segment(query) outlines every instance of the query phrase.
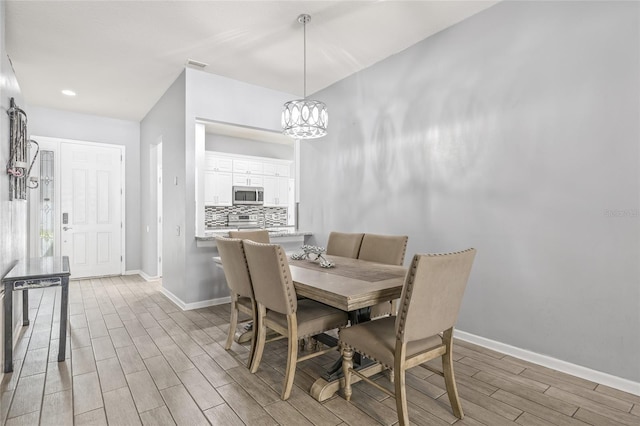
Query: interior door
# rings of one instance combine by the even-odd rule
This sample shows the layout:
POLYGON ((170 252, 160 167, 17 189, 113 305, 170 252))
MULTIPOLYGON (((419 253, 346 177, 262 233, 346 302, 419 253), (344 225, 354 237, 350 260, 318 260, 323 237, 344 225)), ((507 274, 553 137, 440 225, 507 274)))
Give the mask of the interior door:
POLYGON ((62 142, 60 146, 61 174, 61 221, 61 254, 69 257, 72 278, 95 276, 116 275, 123 273, 122 225, 122 152, 121 147, 62 142))

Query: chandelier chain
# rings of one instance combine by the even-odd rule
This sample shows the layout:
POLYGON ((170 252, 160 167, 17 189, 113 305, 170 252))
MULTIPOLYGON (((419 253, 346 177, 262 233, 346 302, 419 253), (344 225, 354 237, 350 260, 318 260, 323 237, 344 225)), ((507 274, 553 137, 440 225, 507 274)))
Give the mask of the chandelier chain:
POLYGON ((303 99, 306 99, 306 24, 307 20, 305 19, 303 22, 303 99))
POLYGON ((326 106, 323 102, 314 100, 307 100, 306 91, 306 24, 310 21, 311 17, 305 13, 298 16, 298 22, 303 24, 303 99, 289 101, 284 104, 281 118, 282 122, 283 133, 297 139, 311 139, 324 136, 327 132, 328 115, 326 106))

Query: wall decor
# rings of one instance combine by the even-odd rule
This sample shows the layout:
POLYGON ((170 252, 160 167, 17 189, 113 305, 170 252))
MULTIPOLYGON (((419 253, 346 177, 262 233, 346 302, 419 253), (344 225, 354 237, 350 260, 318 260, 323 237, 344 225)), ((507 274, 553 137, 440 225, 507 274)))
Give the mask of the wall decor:
POLYGON ((7 165, 7 172, 10 177, 10 200, 27 200, 27 188, 34 189, 38 187, 37 177, 29 180, 30 173, 39 152, 39 146, 37 142, 28 138, 27 133, 27 114, 15 104, 14 98, 10 98, 10 108, 6 111, 10 118, 9 133, 10 131, 9 140, 10 144, 9 159, 7 165), (30 144, 35 144, 36 151, 31 163, 28 162, 30 144))

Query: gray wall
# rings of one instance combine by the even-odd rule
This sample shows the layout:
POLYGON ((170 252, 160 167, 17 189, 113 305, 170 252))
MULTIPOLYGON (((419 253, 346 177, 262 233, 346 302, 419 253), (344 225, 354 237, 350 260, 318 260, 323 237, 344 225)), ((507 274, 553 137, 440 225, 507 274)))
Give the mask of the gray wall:
POLYGON ((185 242, 187 237, 185 231, 185 208, 187 201, 186 193, 185 162, 185 73, 183 72, 144 118, 141 123, 141 141, 140 146, 142 162, 140 162, 141 186, 142 225, 144 230, 142 234, 142 271, 150 276, 157 276, 157 261, 156 204, 157 206, 155 160, 150 156, 152 146, 162 141, 163 197, 163 286, 183 301, 186 293, 185 284, 185 242), (177 227, 181 228, 178 236, 177 227))
POLYGON ((183 301, 187 303, 215 299, 228 296, 227 286, 222 272, 212 264, 211 257, 218 252, 213 248, 196 248, 195 233, 196 214, 195 209, 195 167, 196 161, 195 138, 195 125, 198 118, 208 120, 275 131, 280 130, 280 113, 283 105, 287 100, 292 99, 293 95, 280 92, 192 69, 186 69, 186 181, 186 203, 184 207, 186 214, 186 275, 182 278, 187 284, 187 293, 183 301))
POLYGON ((242 155, 246 155, 273 158, 294 161, 294 149, 293 145, 289 145, 274 143, 270 143, 216 134, 206 133, 205 147, 206 151, 214 151, 242 155))
MULTIPOLYGON (((197 248, 195 237, 195 166, 196 162, 195 137, 196 119, 202 119, 272 130, 279 129, 279 115, 282 105, 291 95, 191 69, 185 69, 140 123, 140 152, 142 271, 149 276, 157 276, 156 250, 157 246, 156 219, 155 160, 151 158, 151 147, 162 140, 163 148, 163 286, 186 304, 229 296, 222 272, 212 264, 211 257, 217 253, 215 248, 197 248), (253 109, 247 108, 246 98, 252 100, 253 109), (273 111, 272 115, 263 112, 273 111)), ((268 151, 278 155, 283 154, 283 149, 270 147, 268 151)))
POLYGON ((414 252, 444 252, 476 246, 478 253, 457 326, 466 332, 635 381, 640 381, 640 178, 639 125, 640 61, 639 4, 635 2, 503 2, 313 96, 327 103, 331 117, 328 137, 301 143, 300 227, 316 232, 316 242, 324 244, 330 230, 409 234, 407 263, 414 252))
POLYGON ((125 194, 126 246, 125 269, 129 271, 141 270, 140 197, 140 124, 136 122, 77 113, 40 107, 29 107, 29 131, 31 135, 117 145, 125 147, 125 171, 126 189, 125 194))
MULTIPOLYGON (((18 259, 26 257, 27 252, 27 238, 28 208, 27 201, 9 201, 9 178, 4 170, 0 175, 0 277, 4 277, 18 259)), ((14 97, 17 105, 29 114, 24 103, 16 77, 8 58, 5 46, 5 2, 0 2, 0 103, 1 107, 0 116, 0 164, 4 167, 9 159, 9 117, 7 113, 11 97, 14 97)), ((19 324, 22 313, 21 292, 14 292, 13 297, 13 325, 19 324)), ((4 308, 0 306, 0 314, 4 308)))

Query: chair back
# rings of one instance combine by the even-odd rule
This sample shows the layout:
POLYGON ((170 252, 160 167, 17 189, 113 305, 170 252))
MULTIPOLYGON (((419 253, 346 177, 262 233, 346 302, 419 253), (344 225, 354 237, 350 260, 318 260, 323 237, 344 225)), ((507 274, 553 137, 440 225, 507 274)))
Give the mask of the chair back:
POLYGON ((408 342, 433 336, 454 326, 456 322, 465 289, 476 252, 473 248, 459 252, 444 254, 418 254, 414 256, 403 287, 399 312, 396 321, 396 337, 404 342, 408 342))
POLYGON ((229 236, 232 238, 236 238, 244 240, 249 240, 261 243, 270 243, 269 234, 267 230, 253 230, 251 231, 229 231, 229 236))
POLYGON ((370 234, 364 234, 358 257, 358 259, 392 265, 403 265, 408 238, 408 236, 397 236, 370 234))
POLYGON ((356 259, 358 256, 364 233, 353 233, 331 232, 328 239, 326 251, 327 255, 332 255, 356 259))
POLYGON ((274 244, 267 244, 257 243, 250 240, 244 240, 244 247, 251 277, 256 301, 263 304, 268 309, 286 315, 295 313, 297 309, 297 299, 289 266, 286 255, 281 246, 274 244))
POLYGON ((246 259, 242 240, 222 237, 216 237, 216 243, 223 267, 224 272, 228 286, 232 292, 243 297, 247 297, 254 298, 253 288, 246 259))

